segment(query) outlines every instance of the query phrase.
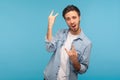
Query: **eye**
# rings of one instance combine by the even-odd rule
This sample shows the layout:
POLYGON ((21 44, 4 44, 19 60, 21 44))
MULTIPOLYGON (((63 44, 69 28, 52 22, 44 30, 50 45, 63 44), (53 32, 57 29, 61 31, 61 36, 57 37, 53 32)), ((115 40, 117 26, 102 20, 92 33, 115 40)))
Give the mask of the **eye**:
POLYGON ((71 18, 75 19, 78 17, 74 16, 71 18))
POLYGON ((67 17, 66 20, 69 21, 70 19, 71 18, 67 17))

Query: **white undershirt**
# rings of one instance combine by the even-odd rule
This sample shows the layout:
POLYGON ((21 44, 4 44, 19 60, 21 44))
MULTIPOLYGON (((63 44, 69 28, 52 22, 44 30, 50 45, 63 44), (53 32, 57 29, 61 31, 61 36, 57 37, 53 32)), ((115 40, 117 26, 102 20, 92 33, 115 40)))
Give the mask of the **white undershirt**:
POLYGON ((57 77, 57 80, 67 80, 69 74, 67 74, 67 72, 69 73, 69 65, 66 64, 69 64, 69 58, 68 55, 65 50, 65 48, 69 51, 71 49, 71 46, 74 39, 76 39, 78 35, 72 35, 70 32, 68 33, 67 40, 65 41, 64 45, 62 46, 60 55, 61 55, 60 60, 61 61, 60 68, 58 72, 58 77, 57 77), (67 71, 68 70, 68 71, 67 71))

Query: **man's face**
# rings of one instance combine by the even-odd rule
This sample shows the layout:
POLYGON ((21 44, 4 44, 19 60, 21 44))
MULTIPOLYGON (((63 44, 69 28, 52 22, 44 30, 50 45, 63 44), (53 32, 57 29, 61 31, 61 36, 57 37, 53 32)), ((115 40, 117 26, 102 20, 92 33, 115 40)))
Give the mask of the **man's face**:
POLYGON ((69 28, 72 32, 76 32, 80 29, 79 25, 80 23, 80 17, 77 13, 76 11, 71 11, 65 14, 65 20, 67 24, 69 27, 69 28))

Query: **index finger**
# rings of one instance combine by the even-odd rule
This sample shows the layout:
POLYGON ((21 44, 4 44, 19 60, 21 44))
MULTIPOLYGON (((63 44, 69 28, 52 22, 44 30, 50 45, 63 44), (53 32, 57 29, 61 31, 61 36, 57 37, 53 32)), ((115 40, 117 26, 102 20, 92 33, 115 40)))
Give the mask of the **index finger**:
POLYGON ((66 53, 68 54, 69 53, 67 49, 65 48, 66 53))
POLYGON ((52 10, 49 16, 52 16, 54 12, 54 10, 52 10))

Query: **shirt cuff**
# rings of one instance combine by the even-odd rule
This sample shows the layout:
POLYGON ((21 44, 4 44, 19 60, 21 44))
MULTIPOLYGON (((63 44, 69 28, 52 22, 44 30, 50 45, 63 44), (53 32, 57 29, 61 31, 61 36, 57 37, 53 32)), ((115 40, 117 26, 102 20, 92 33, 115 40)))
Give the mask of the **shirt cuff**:
POLYGON ((79 73, 81 73, 81 74, 86 72, 87 69, 85 65, 81 64, 80 63, 81 67, 79 73))

